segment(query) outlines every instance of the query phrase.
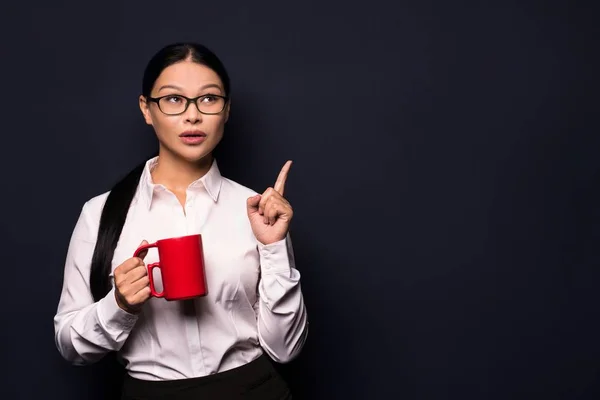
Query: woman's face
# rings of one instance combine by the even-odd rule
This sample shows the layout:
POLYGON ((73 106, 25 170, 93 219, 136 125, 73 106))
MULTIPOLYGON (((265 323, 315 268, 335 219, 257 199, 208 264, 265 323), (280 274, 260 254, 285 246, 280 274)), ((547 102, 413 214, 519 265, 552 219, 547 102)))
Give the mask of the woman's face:
MULTIPOLYGON (((229 116, 230 104, 228 103, 220 113, 213 115, 207 115, 200 113, 194 103, 190 103, 185 112, 179 115, 167 115, 160 110, 158 104, 148 100, 143 96, 139 97, 140 108, 147 124, 152 125, 156 133, 160 146, 160 154, 167 152, 172 156, 191 162, 196 162, 211 154, 222 138, 225 124, 229 116)), ((215 95, 226 96, 220 77, 212 69, 200 64, 186 60, 172 65, 164 69, 156 81, 150 95, 154 98, 170 95, 177 95, 192 98, 205 95, 215 95)), ((177 97, 170 97, 164 100, 176 105, 181 99, 177 97)), ((209 97, 204 100, 205 105, 209 105, 214 98, 209 97)), ((203 107, 199 99, 198 105, 203 107)), ((164 106, 163 110, 168 111, 164 106)))

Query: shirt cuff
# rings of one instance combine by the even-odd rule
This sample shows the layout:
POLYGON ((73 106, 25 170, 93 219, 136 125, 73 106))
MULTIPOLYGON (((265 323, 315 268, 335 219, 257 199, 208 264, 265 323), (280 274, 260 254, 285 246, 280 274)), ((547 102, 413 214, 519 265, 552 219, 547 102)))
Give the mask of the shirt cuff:
POLYGON ((291 268, 287 245, 287 237, 281 240, 267 245, 258 242, 258 249, 260 257, 261 273, 271 273, 290 272, 291 268))
POLYGON ((116 302, 114 287, 105 297, 98 302, 97 312, 99 321, 101 325, 106 331, 117 335, 125 331, 130 331, 136 323, 138 316, 127 312, 121 309, 116 302))

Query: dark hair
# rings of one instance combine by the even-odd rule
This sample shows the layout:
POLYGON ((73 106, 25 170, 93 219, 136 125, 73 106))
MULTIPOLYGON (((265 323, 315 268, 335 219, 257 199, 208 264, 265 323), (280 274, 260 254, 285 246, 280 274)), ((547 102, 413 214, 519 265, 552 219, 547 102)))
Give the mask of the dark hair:
MULTIPOLYGON (((111 289, 111 283, 109 279, 114 252, 118 243, 129 209, 132 200, 136 192, 146 162, 144 161, 130 172, 111 189, 103 208, 99 224, 98 235, 91 262, 90 281, 91 292, 95 301, 98 301, 109 293, 111 289)), ((142 95, 148 97, 151 92, 156 81, 164 69, 171 65, 188 59, 211 68, 220 78, 224 86, 225 96, 230 96, 230 82, 226 69, 218 57, 210 50, 204 46, 196 43, 176 43, 167 46, 158 51, 150 60, 144 72, 142 87, 142 95)))

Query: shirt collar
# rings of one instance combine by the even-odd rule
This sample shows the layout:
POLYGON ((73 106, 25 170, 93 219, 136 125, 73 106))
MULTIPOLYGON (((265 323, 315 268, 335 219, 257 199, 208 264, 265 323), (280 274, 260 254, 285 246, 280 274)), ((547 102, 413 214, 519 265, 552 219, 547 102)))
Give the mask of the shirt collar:
MULTIPOLYGON (((203 186, 213 201, 217 203, 222 183, 222 176, 218 167, 216 159, 214 159, 209 170, 204 176, 190 184, 188 188, 201 187, 203 186)), ((139 189, 143 198, 146 203, 148 208, 150 208, 155 192, 164 188, 162 185, 155 184, 152 180, 151 172, 156 166, 158 162, 158 156, 150 159, 146 162, 139 184, 139 189)))

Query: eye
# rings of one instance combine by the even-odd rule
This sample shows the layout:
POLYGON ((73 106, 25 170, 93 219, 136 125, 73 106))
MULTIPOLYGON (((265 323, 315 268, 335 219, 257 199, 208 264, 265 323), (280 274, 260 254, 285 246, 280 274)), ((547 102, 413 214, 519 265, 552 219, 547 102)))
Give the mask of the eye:
POLYGON ((206 95, 201 98, 202 103, 209 104, 215 102, 219 100, 219 97, 218 97, 214 95, 206 95))
POLYGON ((165 97, 163 101, 165 101, 171 104, 178 104, 182 102, 183 102, 183 98, 181 96, 175 95, 171 95, 173 96, 169 96, 165 97))

